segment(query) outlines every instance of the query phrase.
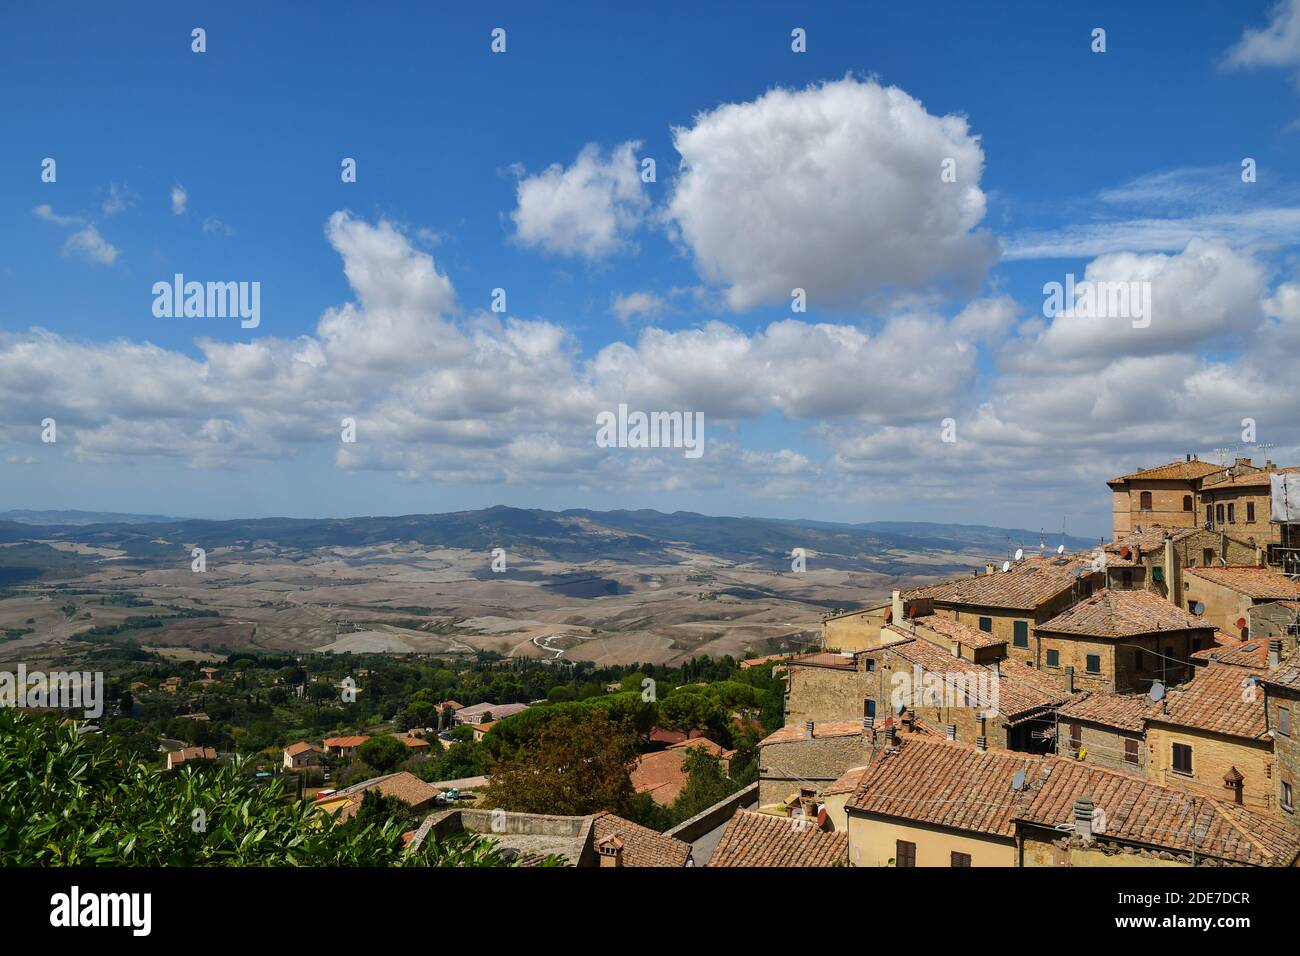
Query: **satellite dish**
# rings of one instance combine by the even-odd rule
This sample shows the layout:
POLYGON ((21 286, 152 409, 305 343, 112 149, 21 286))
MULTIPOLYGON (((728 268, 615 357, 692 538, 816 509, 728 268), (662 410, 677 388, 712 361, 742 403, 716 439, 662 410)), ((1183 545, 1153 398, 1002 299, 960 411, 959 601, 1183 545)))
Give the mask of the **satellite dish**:
POLYGON ((1236 622, 1236 627, 1241 628, 1247 627, 1247 619, 1244 617, 1239 617, 1236 622))
POLYGON ((1012 787, 1013 791, 1020 791, 1024 789, 1026 777, 1024 769, 1018 769, 1013 776, 1012 787))
POLYGON ((1079 579, 1082 575, 1083 569, 1079 567, 1075 567, 1073 574, 1074 578, 1079 579))
POLYGON ((905 713, 907 708, 905 703, 900 702, 896 709, 896 713, 901 716, 905 713))
POLYGON ((1024 553, 1023 548, 1018 548, 1015 553, 1014 557, 1015 561, 1019 562, 1023 559, 1024 553))
POLYGON ((1057 552, 1058 555, 1063 554, 1065 550, 1065 546, 1062 542, 1062 544, 1058 545, 1057 552))
POLYGON ((1004 561, 1002 568, 1002 572, 1008 572, 1010 568, 1010 561, 1004 561))
POLYGON ((1203 603, 1199 601, 1194 601, 1191 606, 1191 613, 1195 616, 1200 616, 1204 614, 1205 607, 1203 603))
POLYGON ((1158 681, 1153 683, 1148 695, 1151 702, 1156 703, 1162 700, 1165 695, 1165 688, 1163 684, 1158 681))

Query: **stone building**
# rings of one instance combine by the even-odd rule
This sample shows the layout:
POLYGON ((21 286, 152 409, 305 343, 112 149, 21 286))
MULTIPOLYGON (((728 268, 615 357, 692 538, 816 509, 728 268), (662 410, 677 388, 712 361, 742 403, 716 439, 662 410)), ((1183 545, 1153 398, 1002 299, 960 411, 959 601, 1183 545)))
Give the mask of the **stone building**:
POLYGON ((1265 698, 1265 712, 1268 731, 1272 735, 1276 773, 1274 784, 1278 813, 1294 828, 1300 831, 1300 816, 1296 810, 1296 789, 1300 784, 1300 652, 1294 652, 1278 667, 1266 673, 1262 680, 1265 698))
POLYGON ((1112 514, 1113 534, 1117 537, 1139 528, 1157 524, 1167 528, 1194 528, 1200 526, 1198 506, 1202 484, 1210 477, 1224 472, 1227 467, 1202 461, 1190 454, 1182 461, 1174 461, 1157 467, 1141 469, 1107 481, 1112 493, 1112 514))
POLYGON ((882 726, 877 743, 877 726, 870 720, 860 718, 824 721, 808 721, 804 726, 788 726, 771 734, 758 743, 759 785, 759 807, 791 807, 801 803, 807 816, 814 816, 818 799, 826 788, 833 784, 850 768, 868 764, 877 746, 883 745, 884 735, 882 726))
POLYGON ((1280 600, 1272 602, 1256 603, 1247 609, 1248 627, 1251 639, 1267 639, 1277 637, 1283 640, 1284 653, 1288 655, 1295 650, 1300 640, 1300 600, 1280 600))
POLYGON ((1045 674, 1072 674, 1072 689, 1117 693, 1146 692, 1156 679, 1166 685, 1189 679, 1192 668, 1187 659, 1192 652, 1214 644, 1214 629, 1204 621, 1149 592, 1105 589, 1034 628, 1031 663, 1045 674))
POLYGON ((1300 600, 1300 584, 1281 574, 1262 565, 1189 568, 1186 573, 1184 592, 1185 606, 1189 608, 1198 603, 1203 606, 1202 617, 1217 629, 1243 639, 1249 638, 1250 609, 1257 604, 1286 600, 1300 600))
POLYGON ((853 652, 875 646, 879 640, 880 628, 891 619, 892 602, 883 602, 857 610, 838 613, 828 616, 823 620, 822 643, 823 650, 833 652, 853 652))
POLYGON ((1277 820, 1253 812, 1220 797, 1196 797, 1180 787, 1165 787, 1139 776, 1065 758, 980 750, 948 741, 913 736, 882 752, 861 776, 854 794, 846 801, 848 856, 853 866, 944 867, 1010 866, 1294 866, 1300 853, 1300 835, 1277 820))
POLYGON ((1122 536, 1105 545, 1105 586, 1117 590, 1141 589, 1150 591, 1180 606, 1185 606, 1183 590, 1186 569, 1202 566, 1256 563, 1262 552, 1252 544, 1229 536, 1226 532, 1214 532, 1196 528, 1171 529, 1156 525, 1143 527, 1122 536))
POLYGON ((1186 787, 1194 793, 1223 798, 1263 814, 1276 810, 1277 801, 1273 785, 1273 748, 1266 721, 1264 688, 1260 685, 1264 672, 1214 662, 1201 670, 1191 682, 1168 691, 1147 715, 1148 778, 1162 785, 1186 787))
POLYGON ((903 592, 895 603, 894 623, 931 614, 945 616, 1006 642, 1008 656, 1027 662, 1034 659, 1029 639, 1032 627, 1055 616, 1076 602, 1089 596, 1101 581, 1100 570, 1094 570, 1089 560, 1073 556, 1033 557, 1009 564, 1008 570, 1000 571, 994 563, 987 566, 985 572, 903 592))
POLYGON ((1264 549, 1282 542, 1282 525, 1271 522, 1271 475, 1276 474, 1296 473, 1297 468, 1279 468, 1269 461, 1263 469, 1253 468, 1249 459, 1238 459, 1237 466, 1206 479, 1201 490, 1201 511, 1204 527, 1246 540, 1264 549), (1238 471, 1243 462, 1248 470, 1238 471))
POLYGON ((1147 756, 1145 718, 1153 705, 1148 695, 1140 693, 1124 694, 1090 693, 1064 704, 1058 709, 1057 755, 1141 776, 1145 775, 1147 756))
POLYGON ((824 721, 875 716, 864 708, 863 667, 859 654, 842 654, 823 652, 790 659, 786 665, 785 722, 787 726, 802 726, 808 721, 824 721))

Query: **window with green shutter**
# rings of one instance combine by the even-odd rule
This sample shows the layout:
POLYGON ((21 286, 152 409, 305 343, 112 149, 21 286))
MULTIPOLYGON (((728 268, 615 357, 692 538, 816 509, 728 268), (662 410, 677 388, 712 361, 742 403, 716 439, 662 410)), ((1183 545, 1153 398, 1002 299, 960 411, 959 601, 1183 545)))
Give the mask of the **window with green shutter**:
POLYGON ((1014 622, 1013 635, 1013 643, 1015 647, 1022 648, 1028 648, 1029 644, 1028 639, 1028 622, 1018 620, 1014 622))

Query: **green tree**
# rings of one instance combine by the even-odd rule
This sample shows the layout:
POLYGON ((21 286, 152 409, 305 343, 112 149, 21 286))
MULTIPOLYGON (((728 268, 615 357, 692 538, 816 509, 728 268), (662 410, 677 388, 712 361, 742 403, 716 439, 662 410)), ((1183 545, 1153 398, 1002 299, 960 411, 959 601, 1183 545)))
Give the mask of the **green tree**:
POLYGON ((622 814, 630 811, 635 795, 629 774, 637 758, 636 737, 627 726, 611 720, 606 714, 593 709, 578 715, 560 715, 546 723, 535 743, 496 768, 485 796, 487 805, 509 810, 578 816, 604 810, 622 814))
POLYGON ((401 824, 395 821, 358 827, 325 825, 311 802, 294 800, 284 777, 258 787, 251 778, 248 761, 236 761, 196 770, 156 771, 145 766, 111 739, 94 742, 72 722, 24 713, 0 708, 0 864, 23 866, 280 866, 513 865, 497 848, 473 836, 449 843, 432 841, 415 854, 404 854, 401 824))
POLYGON ((389 773, 411 754, 409 748, 394 736, 385 735, 372 738, 357 748, 358 759, 381 773, 389 773))

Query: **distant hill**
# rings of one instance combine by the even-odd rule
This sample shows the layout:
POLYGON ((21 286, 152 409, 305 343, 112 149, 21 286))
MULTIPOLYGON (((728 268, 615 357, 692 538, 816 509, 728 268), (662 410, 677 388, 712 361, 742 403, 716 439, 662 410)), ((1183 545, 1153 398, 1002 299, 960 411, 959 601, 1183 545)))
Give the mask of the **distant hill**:
POLYGON ((107 512, 97 512, 74 510, 11 510, 0 513, 0 521, 9 521, 32 525, 55 526, 76 526, 107 523, 136 524, 162 522, 174 520, 166 516, 107 512))
MULTIPOLYGON (((359 547, 410 541, 424 546, 482 550, 498 547, 575 563, 596 560, 675 563, 683 550, 703 553, 737 562, 775 568, 787 565, 793 548, 805 548, 815 566, 905 573, 914 556, 952 556, 964 563, 1005 554, 1009 536, 1013 546, 1036 550, 1039 536, 1026 530, 917 522, 878 522, 861 524, 741 517, 717 517, 688 512, 571 510, 556 512, 499 506, 480 510, 440 514, 310 519, 272 518, 213 521, 128 515, 91 523, 87 512, 12 512, 8 515, 51 515, 50 524, 0 524, 0 540, 24 540, 29 537, 50 538, 120 549, 135 559, 171 558, 179 547, 192 542, 207 547, 274 547, 303 550, 333 547, 359 547)), ((1071 551, 1095 545, 1090 539, 1068 538, 1066 544, 1071 551)), ((1047 545, 1059 544, 1059 535, 1047 545)))

